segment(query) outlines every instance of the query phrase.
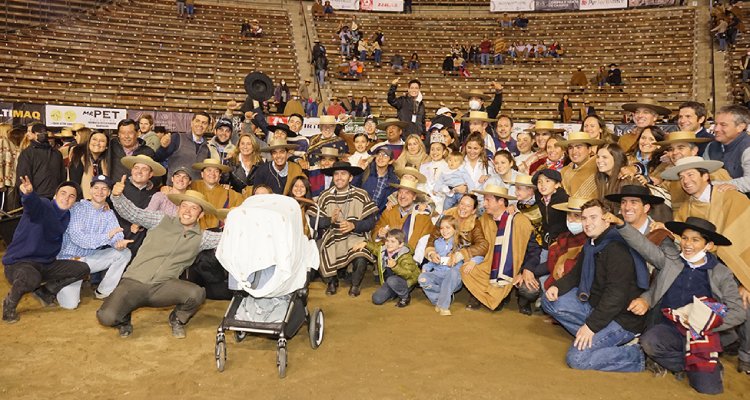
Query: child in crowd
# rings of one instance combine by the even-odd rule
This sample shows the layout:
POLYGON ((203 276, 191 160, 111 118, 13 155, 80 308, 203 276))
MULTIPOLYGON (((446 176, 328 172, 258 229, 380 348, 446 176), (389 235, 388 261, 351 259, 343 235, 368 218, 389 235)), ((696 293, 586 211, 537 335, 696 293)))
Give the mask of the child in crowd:
MULTIPOLYGON (((460 244, 458 220, 451 216, 447 215, 442 217, 439 227, 440 235, 434 242, 434 246, 426 249, 426 253, 431 261, 425 264, 419 277, 419 283, 431 303, 435 305, 435 310, 442 316, 451 316, 449 308, 453 298, 453 294, 461 288, 461 276, 460 269, 464 260, 455 261, 455 256, 460 250, 460 244)), ((478 264, 482 262, 485 257, 479 256, 471 257, 471 262, 478 264)))
POLYGON ((434 186, 434 193, 441 193, 445 194, 445 199, 443 205, 443 211, 455 206, 460 200, 462 195, 476 189, 474 182, 467 170, 463 168, 464 158, 463 153, 456 151, 450 153, 447 160, 448 168, 438 178, 434 186), (458 187, 463 187, 463 190, 457 191, 458 187))
POLYGON ((539 206, 542 216, 542 223, 543 239, 542 246, 543 250, 540 259, 541 262, 545 262, 547 258, 547 251, 550 244, 554 242, 559 234, 567 230, 566 219, 566 212, 553 208, 553 205, 564 203, 568 201, 569 196, 562 187, 561 182, 562 178, 560 172, 550 169, 542 169, 535 174, 532 181, 537 187, 536 202, 539 206))
POLYGON ((536 185, 533 182, 533 178, 528 175, 518 174, 513 185, 515 188, 515 195, 517 199, 516 208, 531 221, 534 228, 537 243, 541 246, 543 242, 542 240, 543 236, 542 215, 539 206, 536 201, 535 194, 536 185))
POLYGON ((381 285, 372 295, 373 304, 380 305, 393 298, 398 297, 397 307, 402 308, 409 305, 411 288, 416 285, 420 270, 413 258, 413 254, 405 242, 405 233, 399 229, 391 229, 386 235, 384 242, 361 242, 353 247, 352 251, 360 251, 365 248, 377 258, 377 270, 381 285))
POLYGON ((354 166, 357 166, 364 169, 367 165, 370 157, 368 150, 370 143, 366 133, 357 133, 354 137, 354 146, 355 152, 349 156, 349 163, 354 166))
POLYGON ((442 209, 445 198, 444 193, 435 191, 435 186, 439 177, 441 176, 443 172, 449 169, 448 164, 444 158, 448 151, 443 134, 435 130, 431 136, 431 142, 429 152, 429 160, 423 163, 419 168, 420 172, 425 176, 426 180, 424 187, 426 192, 429 193, 432 200, 436 206, 436 211, 438 214, 442 213, 442 209))

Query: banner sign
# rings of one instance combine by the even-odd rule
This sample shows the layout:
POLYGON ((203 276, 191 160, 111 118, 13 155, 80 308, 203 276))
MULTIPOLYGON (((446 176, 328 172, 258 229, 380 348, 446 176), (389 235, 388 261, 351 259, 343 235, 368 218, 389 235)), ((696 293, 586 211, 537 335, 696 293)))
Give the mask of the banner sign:
MULTIPOLYGON (((626 124, 619 123, 614 125, 614 129, 612 129, 613 134, 618 137, 623 135, 631 131, 636 125, 632 123, 626 124)), ((679 130, 678 125, 674 124, 656 124, 656 126, 662 129, 666 133, 677 131, 679 130)))
POLYGON ((93 129, 117 129, 117 125, 119 121, 126 118, 127 114, 126 109, 120 109, 89 107, 82 107, 58 105, 46 105, 46 124, 50 127, 69 127, 75 123, 82 123, 87 127, 93 129))
POLYGON ((13 103, 12 113, 14 125, 27 125, 34 122, 40 122, 45 123, 45 105, 41 104, 25 103, 13 103))
POLYGON ((629 0, 629 7, 652 6, 675 6, 675 0, 629 0))
MULTIPOLYGON (((137 125, 138 124, 140 117, 147 114, 152 116, 154 120, 154 126, 163 126, 169 132, 191 132, 191 122, 193 114, 189 113, 157 111, 153 110, 128 110, 127 114, 127 118, 135 120, 137 125)), ((213 127, 209 127, 209 131, 213 129, 213 127)), ((212 121, 216 121, 215 117, 212 121)))
POLYGON ((366 1, 372 3, 372 11, 397 12, 403 12, 404 6, 404 0, 364 0, 363 3, 363 8, 366 1))
POLYGON ((13 104, 14 103, 10 103, 0 102, 0 123, 7 123, 12 124, 13 114, 12 116, 13 104))
POLYGON ((360 0, 330 0, 330 3, 334 10, 360 10, 360 0))
POLYGON ((490 5, 490 12, 511 12, 530 11, 534 11, 535 4, 535 0, 491 0, 490 5))
POLYGON ((579 10, 580 0, 535 0, 535 11, 560 11, 579 10))
POLYGON ((580 0, 580 10, 590 10, 607 9, 628 8, 628 0, 580 0))

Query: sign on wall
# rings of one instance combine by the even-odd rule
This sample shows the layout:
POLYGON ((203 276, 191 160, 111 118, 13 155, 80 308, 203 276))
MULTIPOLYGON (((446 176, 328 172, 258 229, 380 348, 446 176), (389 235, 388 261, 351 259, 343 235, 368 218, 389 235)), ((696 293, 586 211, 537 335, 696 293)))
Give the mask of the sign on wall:
MULTIPOLYGON (((372 11, 397 12, 402 12, 404 8, 404 0, 369 0, 372 4, 372 11)), ((364 1, 363 6, 364 8, 364 1)))
POLYGON ((535 11, 559 11, 574 10, 578 10, 580 5, 580 0, 535 0, 535 11))
POLYGON ((535 4, 535 0, 491 0, 490 5, 490 12, 512 12, 529 11, 533 11, 535 4))
POLYGON ((50 127, 69 127, 76 123, 81 123, 92 129, 116 129, 119 121, 127 117, 127 113, 125 109, 120 109, 89 107, 82 107, 58 105, 49 105, 45 106, 46 125, 50 127))
POLYGON ((580 10, 588 10, 607 9, 628 8, 628 0, 580 0, 580 10))
POLYGON ((360 10, 360 0, 330 0, 330 3, 334 10, 360 10))
POLYGON ((0 102, 0 123, 12 123, 13 116, 12 113, 13 107, 13 103, 10 103, 0 102))
POLYGON ((629 7, 650 6, 672 6, 676 4, 675 0, 629 0, 629 7))
POLYGON ((40 122, 45 123, 45 105, 41 104, 25 103, 13 103, 12 113, 14 125, 27 125, 34 122, 40 122))

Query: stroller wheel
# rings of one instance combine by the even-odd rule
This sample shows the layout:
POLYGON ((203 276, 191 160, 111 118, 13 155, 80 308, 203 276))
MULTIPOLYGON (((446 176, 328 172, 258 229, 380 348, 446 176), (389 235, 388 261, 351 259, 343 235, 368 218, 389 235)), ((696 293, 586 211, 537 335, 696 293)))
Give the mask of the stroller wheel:
POLYGON ((324 333, 324 315, 321 309, 317 308, 312 312, 308 324, 309 338, 312 349, 317 349, 323 341, 324 333))
POLYGON ((279 375, 280 378, 284 378, 286 376, 287 360, 287 352, 286 347, 280 346, 277 351, 277 363, 279 375))
POLYGON ((247 337, 247 333, 242 331, 235 331, 234 334, 234 338, 237 344, 241 342, 247 337))
POLYGON ((226 342, 223 334, 217 336, 215 350, 215 356, 217 369, 220 373, 224 371, 225 364, 227 356, 226 347, 226 342))

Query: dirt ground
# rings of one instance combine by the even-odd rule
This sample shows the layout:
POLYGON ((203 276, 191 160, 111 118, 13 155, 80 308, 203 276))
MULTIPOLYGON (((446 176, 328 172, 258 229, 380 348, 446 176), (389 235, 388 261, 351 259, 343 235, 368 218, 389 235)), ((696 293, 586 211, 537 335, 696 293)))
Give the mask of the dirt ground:
MULTIPOLYGON (((289 342, 289 365, 286 379, 279 380, 275 363, 275 341, 253 336, 238 344, 228 337, 228 358, 225 372, 217 372, 213 355, 216 329, 229 302, 208 301, 187 327, 187 339, 173 339, 167 321, 168 309, 143 309, 133 313, 134 333, 130 338, 120 339, 115 329, 99 326, 94 314, 101 302, 87 295, 78 310, 42 309, 34 299, 27 295, 19 306, 21 321, 12 325, 0 324, 0 399, 37 399, 51 394, 60 399, 117 399, 121 398, 190 399, 197 398, 328 399, 468 399, 552 399, 672 399, 700 397, 686 384, 670 377, 656 378, 647 373, 610 373, 573 371, 564 364, 564 354, 572 339, 560 327, 547 324, 539 314, 529 317, 519 314, 513 302, 502 312, 465 311, 466 291, 459 294, 451 317, 439 317, 422 293, 415 291, 411 306, 398 310, 392 302, 378 307, 369 302, 375 283, 367 282, 360 298, 350 299, 344 287, 336 296, 325 297, 323 284, 318 281, 311 285, 310 307, 321 307, 325 313, 325 337, 320 349, 312 350, 305 330, 289 342)), ((725 358, 725 393, 720 398, 750 398, 750 377, 736 373, 736 357, 725 358)), ((9 284, 2 278, 0 292, 4 297, 9 284)))

